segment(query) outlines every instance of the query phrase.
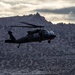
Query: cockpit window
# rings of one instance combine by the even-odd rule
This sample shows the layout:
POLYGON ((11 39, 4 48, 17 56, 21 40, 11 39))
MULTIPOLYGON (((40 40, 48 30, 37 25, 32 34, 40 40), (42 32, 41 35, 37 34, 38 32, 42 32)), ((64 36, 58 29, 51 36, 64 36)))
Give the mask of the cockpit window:
POLYGON ((50 31, 51 34, 56 34, 52 31, 50 31))

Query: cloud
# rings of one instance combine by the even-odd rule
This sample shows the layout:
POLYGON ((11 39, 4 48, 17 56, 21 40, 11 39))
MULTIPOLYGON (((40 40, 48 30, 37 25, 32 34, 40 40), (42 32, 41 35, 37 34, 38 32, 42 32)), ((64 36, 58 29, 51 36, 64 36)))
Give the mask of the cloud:
POLYGON ((39 12, 43 14, 48 14, 47 18, 53 22, 53 23, 58 22, 62 22, 60 21, 67 23, 71 22, 69 23, 75 23, 75 7, 66 7, 68 8, 55 9, 38 9, 33 11, 39 12))
POLYGON ((71 10, 71 12, 65 16, 65 20, 66 19, 73 22, 74 20, 75 22, 75 12, 74 14, 71 10))
POLYGON ((5 2, 0 2, 0 9, 7 9, 11 8, 11 5, 9 4, 3 3, 5 2))
MULTIPOLYGON (((33 9, 32 6, 33 8, 32 4, 28 3, 25 4, 21 2, 22 3, 16 3, 18 2, 14 3, 11 2, 10 4, 9 0, 4 1, 6 0, 2 1, 4 2, 0 2, 0 17, 11 16, 19 15, 23 15, 27 12, 33 9), (6 1, 7 1, 7 2, 6 3, 6 1), (31 8, 30 9, 30 7, 31 7, 31 8)), ((12 1, 14 0, 10 0, 12 1)))
POLYGON ((67 14, 71 12, 75 13, 75 7, 67 7, 67 8, 55 9, 40 9, 34 10, 34 11, 46 13, 50 13, 61 14, 67 14))
POLYGON ((11 16, 20 15, 24 15, 31 14, 37 12, 41 12, 41 14, 45 14, 43 15, 49 19, 54 20, 52 21, 63 20, 63 19, 66 20, 70 20, 69 17, 71 17, 73 18, 71 19, 74 19, 74 17, 71 16, 74 16, 75 14, 75 0, 29 0, 31 1, 27 0, 0 0, 0 17, 11 16), (50 18, 49 16, 50 14, 50 18), (70 13, 71 12, 73 13, 70 13))
POLYGON ((12 14, 11 9, 11 5, 7 3, 1 2, 0 3, 0 17, 4 17, 7 13, 9 16, 9 13, 12 14))

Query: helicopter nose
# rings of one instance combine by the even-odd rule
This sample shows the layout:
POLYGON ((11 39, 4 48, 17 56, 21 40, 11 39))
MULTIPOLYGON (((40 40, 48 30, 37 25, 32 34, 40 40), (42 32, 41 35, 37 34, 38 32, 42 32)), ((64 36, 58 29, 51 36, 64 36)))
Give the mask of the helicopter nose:
POLYGON ((56 36, 56 34, 52 31, 50 31, 50 35, 51 39, 54 39, 56 36))
POLYGON ((54 33, 53 35, 50 36, 54 39, 56 36, 54 33))

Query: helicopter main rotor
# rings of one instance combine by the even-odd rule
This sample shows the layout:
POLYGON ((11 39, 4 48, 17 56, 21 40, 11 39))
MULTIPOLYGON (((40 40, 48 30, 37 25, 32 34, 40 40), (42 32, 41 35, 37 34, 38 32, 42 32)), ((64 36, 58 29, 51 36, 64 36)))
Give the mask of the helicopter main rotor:
POLYGON ((40 25, 39 26, 34 24, 32 24, 25 22, 21 22, 22 24, 26 24, 26 26, 16 26, 18 25, 14 26, 8 26, 12 28, 14 27, 18 27, 27 28, 44 28, 44 26, 40 25))

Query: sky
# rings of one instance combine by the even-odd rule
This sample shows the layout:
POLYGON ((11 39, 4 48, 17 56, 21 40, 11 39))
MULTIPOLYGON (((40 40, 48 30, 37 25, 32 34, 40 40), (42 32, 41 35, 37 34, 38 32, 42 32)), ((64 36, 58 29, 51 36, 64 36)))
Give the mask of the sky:
POLYGON ((61 22, 68 23, 75 23, 75 0, 0 0, 0 17, 6 17, 19 15, 19 16, 31 14, 34 14, 38 12, 39 13, 47 19, 47 20, 52 22, 53 23, 57 23, 61 22))

